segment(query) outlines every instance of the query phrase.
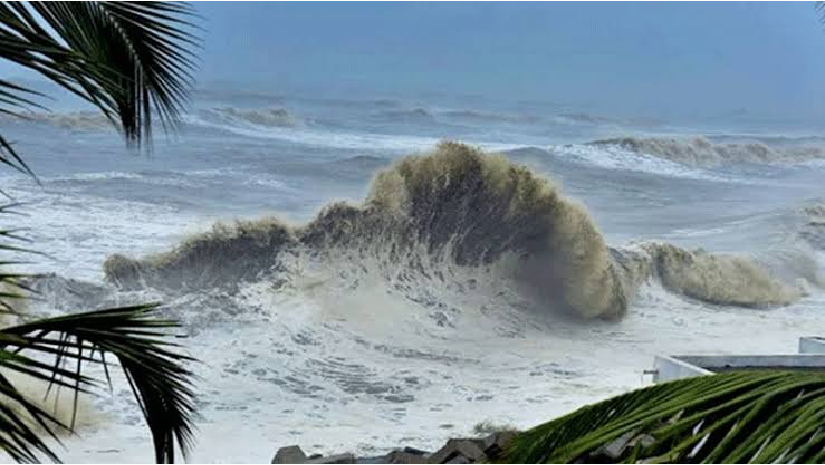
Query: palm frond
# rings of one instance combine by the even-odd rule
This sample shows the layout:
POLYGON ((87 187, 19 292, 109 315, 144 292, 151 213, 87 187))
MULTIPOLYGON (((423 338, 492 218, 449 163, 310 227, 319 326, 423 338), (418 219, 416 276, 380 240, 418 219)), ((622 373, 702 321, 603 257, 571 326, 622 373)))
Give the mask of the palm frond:
POLYGON ((518 435, 506 452, 507 461, 514 463, 663 463, 822 463, 825 453, 825 373, 812 371, 742 371, 679 380, 634 391, 584 408, 518 435))
MULTIPOLYGON (((176 441, 185 457, 192 442, 194 405, 191 381, 193 373, 185 366, 195 360, 178 352, 178 345, 168 339, 168 329, 179 326, 175 321, 154 318, 153 314, 159 307, 155 304, 79 313, 39 320, 0 330, 0 366, 18 371, 50 383, 68 387, 77 392, 87 390, 94 382, 82 374, 83 362, 103 364, 108 376, 108 365, 103 353, 114 355, 129 382, 153 436, 155 458, 158 463, 174 463, 176 441), (54 365, 23 355, 27 353, 37 353, 55 358, 54 365), (75 370, 65 368, 66 361, 74 364, 75 370)), ((45 422, 59 425, 53 418, 43 417, 45 422)), ((0 443, 4 433, 0 430, 0 443)), ((43 451, 42 447, 34 445, 38 450, 43 451)))
MULTIPOLYGON (((33 403, 14 386, 4 375, 0 373, 0 424, 0 449, 7 453, 16 462, 38 463, 38 453, 42 454, 54 461, 58 461, 57 457, 34 429, 34 425, 38 425, 54 439, 59 441, 55 433, 55 428, 65 427, 52 415, 33 403), (22 418, 19 410, 13 409, 12 405, 19 406, 32 420, 33 424, 29 424, 22 418)), ((0 355, 7 355, 2 350, 0 355)))
MULTIPOLYGON (((197 30, 191 5, 183 3, 149 1, 137 3, 111 2, 34 2, 30 7, 22 3, 4 1, 0 5, 0 57, 34 70, 96 106, 122 131, 128 143, 140 145, 152 139, 152 120, 155 115, 167 131, 177 128, 193 82, 192 73, 196 66, 192 49, 199 47, 199 39, 192 33, 197 30)), ((21 100, 22 87, 10 97, 0 93, 0 97, 12 98, 10 104, 28 104, 21 100)))

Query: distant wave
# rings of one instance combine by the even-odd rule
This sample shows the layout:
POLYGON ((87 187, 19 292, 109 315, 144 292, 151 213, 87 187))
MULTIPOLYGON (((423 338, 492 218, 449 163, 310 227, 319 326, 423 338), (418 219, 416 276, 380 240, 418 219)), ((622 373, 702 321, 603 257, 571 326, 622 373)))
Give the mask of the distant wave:
POLYGON ((0 121, 18 124, 24 124, 32 122, 50 125, 55 127, 77 131, 92 131, 109 130, 114 131, 115 127, 102 113, 95 111, 76 111, 59 113, 55 112, 23 111, 18 112, 23 118, 5 114, 0 117, 0 121))
POLYGON ((225 107, 221 108, 213 108, 199 111, 201 117, 207 120, 213 121, 235 123, 241 122, 263 127, 297 127, 301 122, 294 117, 284 108, 242 108, 225 107))
MULTIPOLYGON (((225 112, 218 113, 212 112, 186 117, 187 124, 220 130, 244 136, 279 140, 292 143, 322 147, 375 150, 408 151, 424 150, 438 143, 439 139, 435 137, 406 135, 378 134, 368 132, 334 131, 311 124, 302 124, 286 127, 275 124, 267 126, 253 123, 252 118, 246 119, 233 116, 225 117, 215 117, 215 115, 222 116, 225 112)), ((525 145, 494 142, 474 141, 472 143, 490 150, 507 150, 521 147, 525 145)), ((278 120, 283 116, 277 113, 274 119, 278 120)))
POLYGON ((334 161, 335 164, 341 166, 349 166, 361 168, 375 168, 387 165, 391 162, 391 158, 377 156, 363 155, 357 155, 359 156, 348 157, 334 161))
POLYGON ((743 182, 745 181, 732 175, 710 172, 709 170, 672 161, 666 158, 651 156, 631 151, 612 145, 597 145, 592 144, 572 144, 551 146, 547 148, 548 153, 565 161, 611 169, 627 170, 666 176, 700 179, 718 182, 743 182))
POLYGON ((438 114, 446 117, 469 120, 492 122, 525 123, 537 123, 542 119, 538 117, 530 115, 518 115, 466 109, 468 110, 447 110, 439 112, 438 114))
POLYGON ((780 146, 820 145, 825 145, 825 137, 813 135, 801 135, 797 136, 775 135, 749 134, 720 134, 707 136, 708 139, 715 143, 751 143, 756 142, 765 144, 771 146, 780 146))
POLYGON ((785 305, 803 296, 803 291, 773 275, 770 269, 747 257, 686 250, 667 243, 644 243, 610 248, 588 213, 578 202, 562 194, 559 187, 522 166, 510 163, 507 159, 460 144, 444 142, 428 155, 405 157, 376 175, 364 204, 333 203, 325 207, 312 222, 294 227, 272 218, 214 226, 213 230, 190 238, 171 251, 136 260, 115 254, 104 263, 107 279, 124 289, 156 288, 178 293, 233 285, 243 281, 283 281, 290 257, 308 253, 320 265, 334 269, 333 275, 353 273, 363 276, 348 285, 357 286, 360 281, 385 282, 388 290, 432 302, 438 295, 420 296, 420 289, 455 287, 493 296, 512 288, 547 311, 568 313, 583 319, 620 317, 627 311, 640 285, 655 278, 672 292, 712 304, 751 307, 785 305), (498 288, 475 287, 476 278, 497 283, 498 288), (453 275, 476 276, 453 284, 453 275))
POLYGON ((388 110, 380 113, 378 117, 392 121, 398 121, 402 122, 407 121, 433 121, 434 119, 433 115, 427 110, 418 106, 417 108, 388 110))
POLYGON ((734 144, 716 144, 704 137, 624 137, 592 141, 589 145, 608 148, 617 148, 631 152, 660 158, 691 167, 710 168, 741 163, 769 164, 774 163, 799 163, 823 158, 823 148, 813 146, 773 147, 760 143, 734 144))
POLYGON ((622 118, 613 118, 585 113, 567 113, 556 116, 554 120, 557 124, 572 125, 599 126, 614 126, 644 128, 654 128, 661 127, 667 124, 665 120, 658 118, 641 116, 622 118))
POLYGON ((51 183, 63 183, 67 184, 80 183, 109 182, 124 183, 135 183, 185 187, 191 187, 197 184, 190 178, 198 174, 185 172, 169 172, 147 173, 123 172, 91 172, 45 178, 43 178, 51 183))
POLYGON ((207 89, 196 89, 193 93, 197 100, 228 101, 238 102, 241 101, 251 104, 262 105, 281 105, 285 100, 284 96, 271 94, 266 92, 261 92, 241 90, 207 89))
POLYGON ((617 120, 585 113, 570 113, 566 114, 562 114, 557 117, 557 121, 570 124, 589 124, 593 125, 610 124, 614 124, 618 122, 617 120))
POLYGON ((401 103, 399 101, 391 99, 378 99, 372 101, 372 104, 377 107, 386 108, 392 108, 401 106, 401 103))

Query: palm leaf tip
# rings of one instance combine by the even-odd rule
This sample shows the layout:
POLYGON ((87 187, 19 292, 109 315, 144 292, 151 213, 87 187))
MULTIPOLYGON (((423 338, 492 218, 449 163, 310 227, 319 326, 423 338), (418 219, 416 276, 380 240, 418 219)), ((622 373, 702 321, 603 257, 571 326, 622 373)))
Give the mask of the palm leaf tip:
MULTIPOLYGON (((140 146, 151 140, 153 119, 157 119, 165 130, 175 130, 178 126, 192 87, 196 60, 193 50, 200 45, 193 7, 187 3, 149 1, 137 3, 93 1, 89 2, 32 2, 29 7, 22 3, 0 2, 0 22, 6 27, 0 30, 0 39, 4 39, 8 46, 0 47, 0 56, 32 69, 98 107, 115 126, 121 129, 128 144, 140 146)), ((24 96, 17 92, 13 103, 23 103, 24 96)), ((0 91, 4 90, 0 81, 0 91)))
POLYGON ((158 305, 140 306, 101 310, 50 318, 0 330, 0 347, 6 351, 31 351, 56 357, 59 361, 53 366, 39 365, 26 367, 29 371, 52 382, 61 383, 77 390, 91 384, 91 380, 81 374, 81 362, 102 363, 109 373, 103 353, 109 353, 116 358, 134 393, 152 434, 156 461, 160 463, 174 463, 176 443, 185 458, 192 444, 194 425, 194 408, 193 374, 187 366, 193 359, 176 351, 177 345, 169 341, 164 328, 178 326, 176 322, 153 318, 158 305), (71 370, 60 367, 67 361, 75 362, 77 369, 71 370))
POLYGON ((825 457, 825 379, 822 372, 749 371, 723 374, 680 380, 634 391, 582 409, 519 435, 506 452, 508 461, 518 463, 661 462, 721 463, 764 462, 820 463, 825 457))

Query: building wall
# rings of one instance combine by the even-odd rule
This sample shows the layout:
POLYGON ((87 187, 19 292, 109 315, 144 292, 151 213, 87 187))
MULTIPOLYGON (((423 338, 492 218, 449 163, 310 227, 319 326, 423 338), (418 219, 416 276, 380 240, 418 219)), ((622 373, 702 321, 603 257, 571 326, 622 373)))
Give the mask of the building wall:
POLYGON ((825 354, 825 339, 817 337, 802 337, 799 341, 799 354, 825 354))

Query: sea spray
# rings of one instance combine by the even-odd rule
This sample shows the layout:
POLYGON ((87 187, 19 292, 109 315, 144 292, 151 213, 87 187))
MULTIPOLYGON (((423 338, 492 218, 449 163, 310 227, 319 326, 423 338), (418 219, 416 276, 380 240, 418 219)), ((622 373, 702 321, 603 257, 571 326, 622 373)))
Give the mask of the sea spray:
POLYGON ((781 305, 788 305, 804 295, 802 290, 783 282, 756 261, 748 257, 726 254, 715 254, 701 250, 689 251, 667 243, 647 242, 614 249, 614 255, 623 266, 627 286, 635 288, 648 279, 657 278, 669 291, 705 302, 718 305, 760 308, 781 305))
POLYGON ((364 205, 332 204, 323 209, 316 219, 304 226, 292 229, 274 220, 238 223, 234 226, 216 226, 213 231, 187 240, 171 252, 155 255, 143 260, 132 260, 120 255, 112 255, 105 264, 106 277, 124 287, 196 288, 222 285, 251 277, 276 265, 278 254, 288 248, 304 247, 319 255, 340 248, 369 255, 384 255, 394 261, 408 261, 413 268, 425 258, 415 255, 422 243, 429 255, 466 267, 480 267, 508 256, 519 257, 509 272, 544 301, 549 308, 571 312, 584 318, 621 316, 627 309, 627 300, 603 238, 583 207, 564 196, 557 186, 499 155, 489 155, 465 145, 445 141, 429 155, 407 157, 377 174, 364 205))
MULTIPOLYGON (((126 289, 152 288, 179 291, 236 286, 240 281, 277 280, 290 256, 301 254, 334 270, 336 263, 369 267, 389 282, 399 276, 419 276, 441 283, 451 267, 459 267, 471 273, 486 273, 503 283, 516 283, 519 291, 550 312, 564 312, 584 319, 621 317, 626 312, 636 291, 647 279, 659 279, 670 291, 713 304, 758 307, 787 304, 800 297, 801 292, 777 279, 768 270, 749 258, 687 251, 670 244, 650 243, 611 249, 583 206, 563 194, 557 185, 502 156, 492 155, 462 144, 444 141, 429 154, 404 157, 376 175, 363 204, 336 203, 327 206, 308 224, 291 227, 272 218, 214 226, 212 231, 187 239, 171 251, 136 260, 119 255, 110 256, 105 265, 107 279, 126 289)), ((406 285, 414 286, 417 280, 409 278, 406 285)))

